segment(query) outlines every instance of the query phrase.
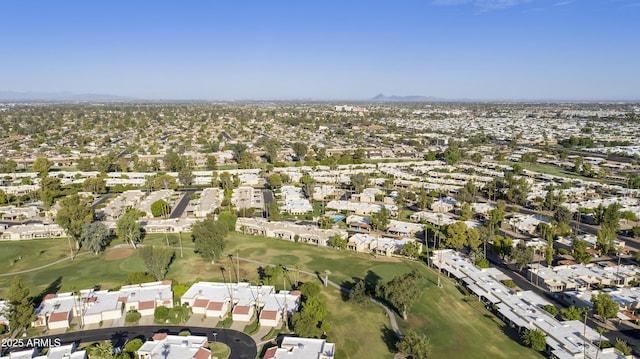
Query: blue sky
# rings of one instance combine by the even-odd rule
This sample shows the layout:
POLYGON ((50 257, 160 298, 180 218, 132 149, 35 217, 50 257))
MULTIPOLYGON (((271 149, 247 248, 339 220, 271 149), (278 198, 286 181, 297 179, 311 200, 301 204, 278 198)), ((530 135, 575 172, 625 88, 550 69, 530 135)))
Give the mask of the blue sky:
POLYGON ((522 99, 640 100, 640 0, 509 0, 325 1, 124 1, 6 0, 0 2, 0 91, 30 91, 110 94, 148 99, 283 99, 364 100, 381 93, 389 95, 419 95, 458 99, 522 99))

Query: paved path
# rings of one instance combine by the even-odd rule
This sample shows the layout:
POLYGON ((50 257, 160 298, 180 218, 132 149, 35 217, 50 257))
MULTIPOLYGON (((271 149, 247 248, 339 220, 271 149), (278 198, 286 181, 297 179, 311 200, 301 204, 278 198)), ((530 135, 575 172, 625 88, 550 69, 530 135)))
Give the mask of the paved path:
MULTIPOLYGON (((14 272, 6 273, 0 273, 0 277, 5 277, 10 276, 32 272, 44 269, 75 258, 80 256, 93 255, 95 254, 91 252, 83 252, 74 255, 73 257, 66 257, 49 263, 38 267, 23 270, 14 272)), ((107 249, 104 252, 120 248, 131 248, 130 244, 121 244, 107 249)), ((138 245, 139 247, 143 245, 138 245)))
MULTIPOLYGON (((369 298, 372 302, 382 307, 386 312, 390 320, 391 325, 394 331, 401 340, 403 337, 396 320, 395 314, 392 310, 382 303, 378 301, 373 298, 369 298)), ((276 265, 274 264, 251 259, 240 257, 236 257, 239 259, 246 262, 262 265, 276 265)), ((317 271, 316 273, 299 269, 295 269, 300 272, 319 279, 319 280, 324 281, 324 280, 317 271)), ((328 280, 328 284, 338 289, 342 292, 349 293, 349 289, 341 286, 330 280, 328 280)))

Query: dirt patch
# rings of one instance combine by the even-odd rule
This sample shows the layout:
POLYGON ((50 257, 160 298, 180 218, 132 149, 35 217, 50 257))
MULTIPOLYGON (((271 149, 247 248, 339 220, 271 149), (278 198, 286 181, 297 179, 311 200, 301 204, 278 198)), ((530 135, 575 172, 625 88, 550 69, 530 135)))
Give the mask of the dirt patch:
POLYGON ((133 253, 133 249, 129 248, 117 248, 107 252, 105 256, 105 260, 110 261, 123 259, 128 257, 132 255, 133 253))

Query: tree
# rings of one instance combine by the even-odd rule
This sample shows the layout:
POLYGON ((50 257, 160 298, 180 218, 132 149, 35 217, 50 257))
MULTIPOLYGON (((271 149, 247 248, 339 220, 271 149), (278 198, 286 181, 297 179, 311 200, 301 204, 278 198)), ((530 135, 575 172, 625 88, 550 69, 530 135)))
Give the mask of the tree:
POLYGON ((0 205, 3 205, 9 203, 10 199, 11 199, 11 195, 7 194, 1 189, 0 190, 0 205))
POLYGON ((136 244, 142 240, 142 231, 140 225, 137 221, 139 215, 138 211, 132 209, 127 211, 122 217, 117 220, 116 225, 116 233, 119 238, 126 242, 131 243, 132 247, 136 248, 136 244))
POLYGON ((308 151, 308 145, 302 142, 296 142, 291 145, 291 146, 297 158, 301 161, 303 161, 308 151))
POLYGON ((0 158, 0 173, 6 174, 9 173, 15 173, 15 172, 17 168, 17 162, 13 160, 8 160, 4 158, 0 158))
POLYGON ((235 231, 236 224, 237 220, 237 215, 230 211, 226 210, 219 213, 218 217, 218 221, 224 223, 226 226, 228 231, 230 232, 235 231))
POLYGON ((61 187, 61 182, 59 178, 55 177, 48 176, 41 179, 40 185, 41 189, 41 198, 44 204, 47 208, 52 204, 54 200, 59 194, 61 187))
POLYGON ((34 311, 35 309, 29 298, 29 289, 25 287, 22 278, 18 276, 14 276, 7 295, 7 307, 5 314, 10 324, 10 329, 9 333, 11 337, 16 337, 22 334, 26 329, 35 319, 34 311))
POLYGON ((567 308, 564 308, 560 310, 561 315, 564 321, 565 320, 580 320, 582 317, 585 310, 582 308, 578 308, 572 305, 567 308))
POLYGON ((367 302, 368 296, 364 280, 357 280, 356 282, 349 292, 349 300, 357 304, 363 304, 367 302))
POLYGON ((84 191, 94 193, 92 194, 106 193, 106 182, 104 178, 99 177, 97 178, 88 178, 83 182, 82 186, 84 191))
POLYGON ((91 358, 104 359, 109 359, 114 358, 113 351, 113 343, 109 340, 103 340, 98 343, 94 348, 93 346, 91 358))
POLYGON ((617 338, 616 340, 615 349, 619 351, 624 355, 626 356, 631 355, 632 351, 632 350, 629 346, 626 341, 622 340, 621 340, 617 338))
POLYGON ((274 200, 269 204, 268 211, 268 219, 271 221, 279 221, 281 217, 280 209, 279 208, 276 201, 274 200))
POLYGON ((177 184, 176 178, 168 174, 164 174, 164 175, 157 176, 154 180, 153 185, 154 190, 167 189, 173 189, 173 190, 177 189, 178 185, 177 184))
POLYGON ((455 165, 460 158, 461 156, 459 148, 457 144, 454 140, 450 139, 449 138, 449 143, 448 147, 444 150, 443 154, 443 158, 445 161, 447 165, 455 165))
POLYGON ((405 244, 402 249, 402 255, 403 255, 410 258, 417 258, 419 254, 420 247, 418 246, 420 245, 415 242, 411 241, 406 243, 405 244))
POLYGON ((216 156, 212 155, 208 155, 206 158, 206 161, 205 168, 210 171, 214 171, 217 170, 217 160, 216 156))
POLYGON ((313 316, 303 311, 292 314, 292 324, 294 332, 301 337, 313 338, 319 336, 319 329, 317 325, 317 322, 313 316))
POLYGON ((335 248, 343 249, 343 251, 346 247, 347 243, 347 239, 343 238, 340 234, 335 234, 330 240, 330 245, 335 248))
POLYGON ((356 191, 357 193, 361 193, 367 186, 369 182, 369 175, 365 173, 357 173, 355 174, 350 176, 350 178, 351 184, 356 191))
POLYGON ((173 249, 166 247, 145 246, 141 248, 138 254, 145 264, 146 267, 156 280, 163 280, 171 263, 175 256, 175 253, 173 249))
POLYGON ((570 224, 570 223, 572 216, 571 211, 567 208, 563 206, 559 206, 554 213, 553 217, 555 222, 559 224, 570 224))
POLYGON ((194 176, 192 168, 190 165, 185 165, 179 170, 178 174, 178 178, 183 186, 190 186, 193 182, 194 176))
POLYGON ((591 259, 591 255, 587 253, 588 242, 575 238, 573 241, 571 248, 574 259, 580 263, 585 264, 589 263, 591 259))
MULTIPOLYGON (((131 340, 125 345, 124 350, 125 352, 130 353, 133 355, 143 344, 142 340, 138 338, 136 338, 131 340)), ((156 309, 161 308, 165 308, 167 307, 161 306, 156 309)))
POLYGON ((423 211, 431 205, 433 201, 433 199, 429 196, 424 188, 421 188, 419 192, 418 193, 417 200, 417 204, 422 211, 423 209, 423 211))
POLYGON ((396 344, 397 349, 405 356, 410 356, 415 359, 424 359, 428 358, 431 354, 432 346, 429 339, 423 334, 419 334, 413 330, 409 330, 402 340, 396 344))
POLYGON ((551 316, 555 317, 557 316, 559 312, 557 308, 553 305, 549 304, 542 306, 542 309, 549 313, 551 316))
POLYGON ((209 260, 213 263, 215 259, 219 259, 226 245, 225 238, 228 232, 227 224, 215 220, 210 215, 207 218, 194 224, 192 231, 192 238, 195 244, 195 251, 201 255, 204 259, 209 260))
POLYGON ((480 245, 482 242, 480 238, 480 232, 475 228, 468 228, 466 231, 466 245, 472 250, 477 249, 480 245))
POLYGON ((610 227, 603 224, 598 230, 597 233, 596 248, 600 250, 602 254, 607 254, 615 250, 615 243, 614 241, 617 237, 617 235, 613 228, 610 227))
POLYGON ((525 329, 521 337, 523 344, 532 348, 538 351, 544 351, 546 348, 546 336, 544 332, 538 329, 525 329))
POLYGON ((378 212, 374 213, 371 219, 372 224, 375 229, 379 231, 380 230, 385 230, 388 226, 390 222, 389 213, 388 208, 387 210, 386 206, 382 205, 380 210, 378 212))
POLYGON ((446 230, 445 245, 453 248, 458 250, 463 247, 466 243, 466 235, 467 227, 465 223, 460 221, 458 221, 449 225, 448 225, 446 230))
POLYGON ((473 211, 470 204, 466 202, 464 202, 462 206, 460 211, 460 215, 459 219, 462 221, 465 221, 470 219, 473 215, 473 211))
POLYGON ((534 260, 534 251, 533 247, 529 247, 521 239, 518 243, 514 249, 513 249, 511 257, 515 261, 517 269, 520 271, 530 263, 534 260))
POLYGON ((302 311, 312 316, 317 322, 321 321, 325 318, 327 311, 326 303, 322 299, 321 297, 317 296, 313 296, 307 298, 302 304, 302 311))
POLYGON ((96 255, 103 250, 109 243, 109 236, 110 238, 109 230, 105 224, 101 222, 92 222, 84 225, 81 237, 80 239, 82 247, 90 251, 95 253, 96 255))
POLYGON ((378 290, 379 294, 395 306, 405 320, 407 319, 407 311, 414 300, 418 297, 419 291, 418 281, 421 279, 420 274, 415 270, 400 276, 396 276, 391 280, 381 286, 378 290))
POLYGON ((164 216, 168 216, 171 212, 171 208, 169 204, 164 200, 160 199, 152 203, 150 207, 151 212, 154 217, 164 216))
POLYGON ((71 254, 73 257, 73 251, 70 240, 72 239, 76 241, 76 248, 80 248, 80 241, 84 225, 91 222, 93 219, 94 214, 88 200, 82 198, 78 195, 71 195, 64 198, 59 202, 60 208, 55 218, 55 222, 66 231, 69 241, 71 254))
POLYGON ((594 314, 606 320, 609 318, 613 318, 616 317, 619 310, 619 304, 613 300, 609 294, 605 293, 597 293, 591 297, 591 302, 593 306, 593 310, 594 314))
POLYGON ((513 240, 509 237, 504 237, 496 235, 494 236, 492 248, 493 252, 504 260, 507 257, 511 255, 513 248, 513 240))
POLYGON ((49 171, 52 166, 52 162, 47 159, 48 158, 43 157, 39 157, 33 162, 32 169, 33 171, 38 173, 38 176, 43 178, 47 176, 49 171))
POLYGON ((268 184, 271 189, 275 189, 281 186, 282 184, 282 179, 279 173, 272 173, 267 179, 268 184))
POLYGON ((168 151, 163 158, 163 161, 164 167, 167 171, 172 172, 178 171, 183 167, 184 163, 183 159, 177 154, 172 151, 168 151))

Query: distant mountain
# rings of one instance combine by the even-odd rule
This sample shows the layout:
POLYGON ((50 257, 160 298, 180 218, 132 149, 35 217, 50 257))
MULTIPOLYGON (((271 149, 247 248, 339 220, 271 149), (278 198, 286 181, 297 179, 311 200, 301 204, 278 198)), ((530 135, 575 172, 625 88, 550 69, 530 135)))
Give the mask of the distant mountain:
POLYGON ((390 96, 386 96, 383 94, 379 94, 371 99, 371 101, 382 102, 444 102, 455 101, 449 99, 439 98, 431 96, 398 96, 394 95, 390 96))
POLYGON ((22 92, 0 91, 0 101, 32 101, 77 102, 93 101, 98 102, 126 102, 136 100, 133 98, 129 97, 104 94, 78 94, 67 92, 57 92, 53 93, 49 92, 22 92))

